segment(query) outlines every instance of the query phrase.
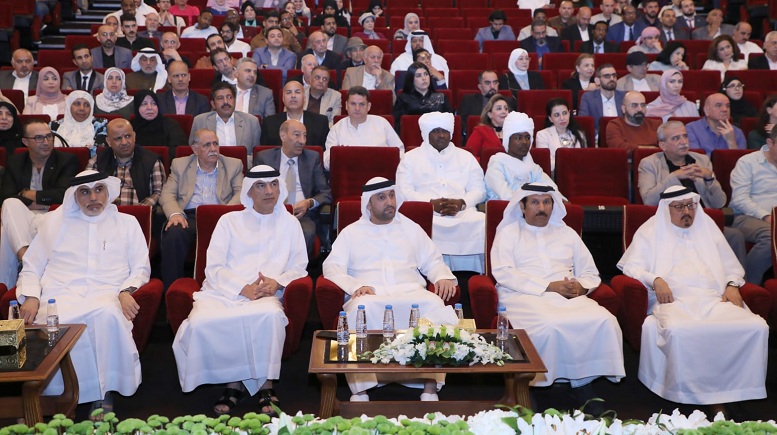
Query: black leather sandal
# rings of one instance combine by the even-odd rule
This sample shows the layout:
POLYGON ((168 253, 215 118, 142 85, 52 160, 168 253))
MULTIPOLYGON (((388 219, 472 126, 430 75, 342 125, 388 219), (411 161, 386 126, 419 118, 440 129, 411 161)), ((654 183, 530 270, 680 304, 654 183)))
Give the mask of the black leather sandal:
POLYGON ((271 417, 276 417, 278 416, 274 409, 272 409, 272 404, 279 408, 280 403, 275 392, 273 388, 259 390, 258 394, 260 400, 259 402, 260 412, 267 415, 271 417), (270 412, 264 412, 263 409, 266 408, 270 408, 270 412), (274 396, 277 399, 273 399, 274 396))
POLYGON ((221 397, 214 403, 214 412, 219 415, 228 414, 237 404, 241 402, 245 395, 246 391, 242 389, 226 388, 223 392, 221 397), (220 406, 227 406, 227 411, 221 411, 216 408, 220 406))

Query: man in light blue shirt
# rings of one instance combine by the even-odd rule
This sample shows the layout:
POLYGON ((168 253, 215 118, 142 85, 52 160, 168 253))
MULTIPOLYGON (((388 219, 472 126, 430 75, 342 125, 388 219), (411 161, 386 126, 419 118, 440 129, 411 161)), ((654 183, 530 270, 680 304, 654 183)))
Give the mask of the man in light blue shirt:
POLYGON ((746 278, 748 282, 759 284, 763 281, 763 275, 771 265, 771 211, 777 204, 777 145, 777 129, 773 129, 765 145, 760 150, 747 155, 740 158, 731 174, 730 179, 732 190, 732 198, 730 204, 735 214, 733 226, 740 229, 743 233, 746 241, 755 244, 747 255, 746 278))
POLYGON ((714 149, 746 149, 746 139, 741 129, 733 125, 730 121, 730 103, 727 96, 719 93, 715 93, 708 96, 704 105, 704 118, 691 122, 686 125, 691 149, 703 149, 709 157, 714 149))

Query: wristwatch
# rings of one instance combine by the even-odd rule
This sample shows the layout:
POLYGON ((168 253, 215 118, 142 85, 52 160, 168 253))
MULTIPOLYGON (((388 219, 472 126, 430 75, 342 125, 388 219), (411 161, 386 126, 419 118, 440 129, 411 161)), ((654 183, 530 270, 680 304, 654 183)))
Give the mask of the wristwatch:
POLYGON ((131 296, 137 289, 137 287, 130 286, 122 290, 121 291, 120 293, 126 292, 130 294, 131 296))
POLYGON ((726 285, 726 287, 733 287, 739 289, 741 288, 741 286, 737 284, 733 281, 729 281, 726 285))

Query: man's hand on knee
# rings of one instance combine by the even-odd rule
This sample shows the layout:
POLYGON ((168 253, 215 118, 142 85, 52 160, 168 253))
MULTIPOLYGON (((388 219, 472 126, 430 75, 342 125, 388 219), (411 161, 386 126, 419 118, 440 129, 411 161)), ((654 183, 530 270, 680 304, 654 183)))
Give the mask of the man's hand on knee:
POLYGON ((353 292, 352 297, 356 298, 357 297, 364 295, 376 295, 375 290, 371 287, 367 286, 363 286, 353 292))
POLYGON ((135 300, 130 293, 126 291, 119 292, 119 299, 122 310, 123 313, 128 320, 133 321, 139 312, 140 306, 135 300))
POLYGON ((442 300, 447 301, 456 293, 456 287, 455 283, 451 280, 445 279, 441 279, 434 284, 435 292, 442 300))
POLYGON ((36 316, 40 306, 40 302, 38 298, 31 297, 27 297, 22 305, 21 304, 20 310, 21 316, 25 323, 26 324, 32 324, 36 316))
POLYGON ((671 303, 674 301, 672 292, 667 283, 661 278, 659 277, 654 280, 653 285, 657 300, 660 303, 671 303))
POLYGON ((185 229, 188 228, 188 221, 184 215, 178 214, 173 214, 168 220, 164 230, 166 230, 173 226, 178 225, 185 229))

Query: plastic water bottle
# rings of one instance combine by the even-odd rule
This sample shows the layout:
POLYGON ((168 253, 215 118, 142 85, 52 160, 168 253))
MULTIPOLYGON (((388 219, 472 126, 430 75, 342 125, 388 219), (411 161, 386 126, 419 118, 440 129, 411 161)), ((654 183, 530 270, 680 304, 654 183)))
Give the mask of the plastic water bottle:
POLYGON ((460 320, 464 319, 464 317, 462 305, 461 303, 456 303, 454 306, 454 310, 457 317, 460 320))
POLYGON ((349 334, 347 317, 345 311, 340 311, 338 320, 337 329, 337 341, 338 345, 347 345, 349 341, 349 334))
POLYGON ((408 327, 411 329, 415 328, 418 326, 418 322, 420 317, 419 305, 417 304, 412 304, 409 318, 409 322, 408 327))
POLYGON ((505 341, 509 338, 508 325, 508 320, 506 314, 506 307, 501 306, 498 311, 497 328, 497 332, 496 336, 497 340, 501 341, 505 341))
POLYGON ((57 307, 55 299, 49 299, 47 307, 47 315, 46 319, 47 323, 47 332, 51 333, 55 333, 59 331, 59 319, 57 307))
POLYGON ((364 305, 358 305, 357 309, 356 318, 355 323, 356 321, 356 338, 367 338, 367 332, 366 313, 364 305))
POLYGON ((394 314, 392 305, 386 305, 385 308, 383 320, 383 338, 393 338, 395 333, 394 314))
POLYGON ((20 310, 18 303, 18 301, 14 300, 10 302, 10 304, 8 318, 8 320, 21 319, 20 310))

